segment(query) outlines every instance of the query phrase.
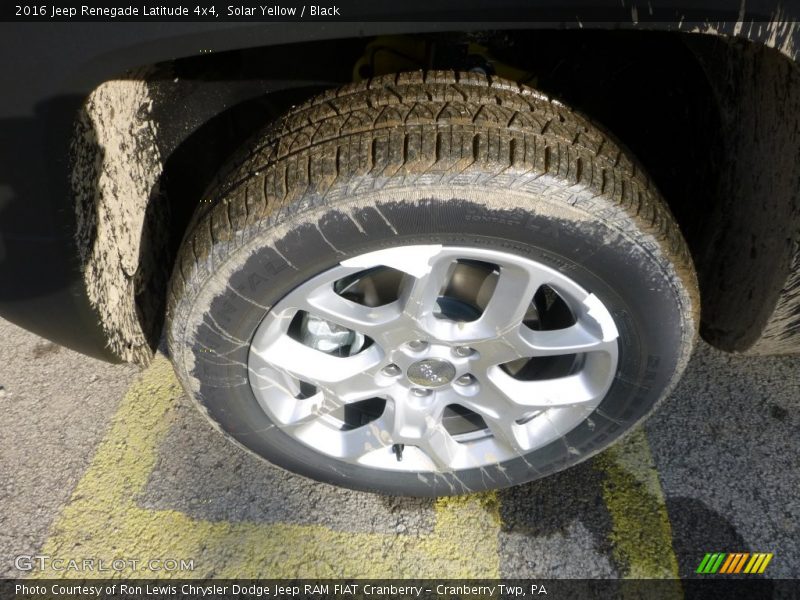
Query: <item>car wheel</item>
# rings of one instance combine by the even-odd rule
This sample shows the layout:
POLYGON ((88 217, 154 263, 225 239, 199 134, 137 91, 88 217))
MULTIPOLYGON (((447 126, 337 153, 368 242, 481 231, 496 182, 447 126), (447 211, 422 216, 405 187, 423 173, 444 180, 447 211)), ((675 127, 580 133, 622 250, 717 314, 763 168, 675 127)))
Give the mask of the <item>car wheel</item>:
POLYGON ((698 307, 695 276, 684 240, 653 184, 614 139, 581 115, 527 87, 470 73, 432 72, 383 77, 328 92, 295 109, 254 137, 210 192, 184 242, 173 277, 168 310, 169 348, 179 379, 211 421, 238 444, 281 467, 318 480, 360 490, 415 496, 459 494, 523 483, 571 466, 602 450, 643 419, 676 382, 686 364, 696 332, 698 307))

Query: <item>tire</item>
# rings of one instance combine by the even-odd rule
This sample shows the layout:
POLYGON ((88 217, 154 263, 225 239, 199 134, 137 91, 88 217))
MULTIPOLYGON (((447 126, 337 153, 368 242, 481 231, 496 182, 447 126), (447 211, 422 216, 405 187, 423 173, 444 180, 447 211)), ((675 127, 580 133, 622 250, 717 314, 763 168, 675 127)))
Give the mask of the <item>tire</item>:
POLYGON ((428 72, 382 77, 325 93, 296 108, 253 138, 207 197, 181 249, 168 300, 168 342, 178 378, 201 409, 228 438, 271 463, 316 480, 364 491, 413 496, 453 495, 520 484, 565 469, 601 451, 642 420, 674 386, 688 361, 698 324, 697 283, 684 239, 653 184, 620 145, 589 120, 530 88, 470 73, 428 72), (506 346, 517 350, 521 331, 552 356, 510 361, 506 346), (570 351, 558 356, 559 336, 546 331, 584 332, 591 341, 562 343, 570 351), (373 380, 391 391, 350 406, 348 398, 369 394, 373 380), (354 320, 332 320, 344 294, 354 320), (323 316, 297 308, 316 302, 324 308, 323 316), (430 297, 435 273, 447 283, 430 297), (410 298, 435 298, 435 303, 401 304, 410 298), (361 319, 368 334, 349 326, 361 319))

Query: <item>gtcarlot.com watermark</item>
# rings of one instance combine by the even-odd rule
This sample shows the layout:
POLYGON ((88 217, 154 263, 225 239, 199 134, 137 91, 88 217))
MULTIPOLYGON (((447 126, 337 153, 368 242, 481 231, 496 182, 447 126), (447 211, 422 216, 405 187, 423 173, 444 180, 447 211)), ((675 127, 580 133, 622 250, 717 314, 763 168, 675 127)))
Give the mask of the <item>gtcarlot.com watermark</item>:
POLYGON ((36 555, 19 555, 14 558, 14 567, 21 571, 44 571, 60 573, 67 572, 96 573, 148 572, 185 572, 195 570, 194 559, 170 558, 151 558, 147 559, 120 557, 109 559, 86 558, 70 559, 38 554, 36 555))

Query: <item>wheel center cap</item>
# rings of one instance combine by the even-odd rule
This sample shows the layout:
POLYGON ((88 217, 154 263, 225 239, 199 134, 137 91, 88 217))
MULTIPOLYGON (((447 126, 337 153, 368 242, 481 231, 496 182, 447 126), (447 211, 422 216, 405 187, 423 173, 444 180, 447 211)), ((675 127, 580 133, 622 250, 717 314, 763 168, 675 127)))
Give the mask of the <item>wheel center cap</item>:
POLYGON ((447 384, 451 382, 455 376, 456 372, 455 367, 449 362, 445 360, 431 358, 422 360, 413 364, 408 368, 407 375, 408 379, 414 384, 427 387, 439 387, 447 384))

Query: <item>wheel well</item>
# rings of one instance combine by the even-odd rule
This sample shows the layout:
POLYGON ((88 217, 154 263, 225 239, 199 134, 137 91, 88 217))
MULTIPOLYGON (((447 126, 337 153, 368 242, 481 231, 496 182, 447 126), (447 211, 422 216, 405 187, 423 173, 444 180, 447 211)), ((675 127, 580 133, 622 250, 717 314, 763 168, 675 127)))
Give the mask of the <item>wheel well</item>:
POLYGON ((747 186, 740 171, 744 165, 756 176, 774 174, 770 166, 778 155, 796 157, 800 133, 778 132, 777 125, 786 112, 774 98, 775 90, 758 92, 763 80, 784 86, 781 99, 798 104, 800 87, 784 74, 795 66, 778 52, 746 42, 695 34, 638 31, 536 30, 410 36, 377 39, 380 50, 394 55, 375 60, 376 39, 353 39, 234 51, 155 64, 146 78, 154 102, 150 117, 156 124, 163 161, 158 196, 149 202, 139 253, 139 263, 162 266, 136 290, 136 312, 151 349, 157 345, 163 325, 165 290, 177 251, 193 213, 202 205, 204 191, 238 146, 258 128, 317 91, 375 74, 399 64, 401 68, 479 69, 517 78, 583 112, 615 135, 645 167, 668 202, 690 246, 700 279, 703 310, 703 334, 712 344, 727 350, 744 350, 755 343, 766 326, 791 267, 791 247, 784 239, 770 241, 771 223, 783 219, 791 226, 793 170, 778 176, 778 182, 747 186), (761 155, 741 148, 746 135, 764 125, 777 133, 779 145, 759 147, 761 155), (779 189, 767 212, 754 210, 769 187, 779 189), (167 234, 169 243, 153 243, 152 236, 167 234), (747 188, 743 194, 732 188, 737 180, 747 188))

